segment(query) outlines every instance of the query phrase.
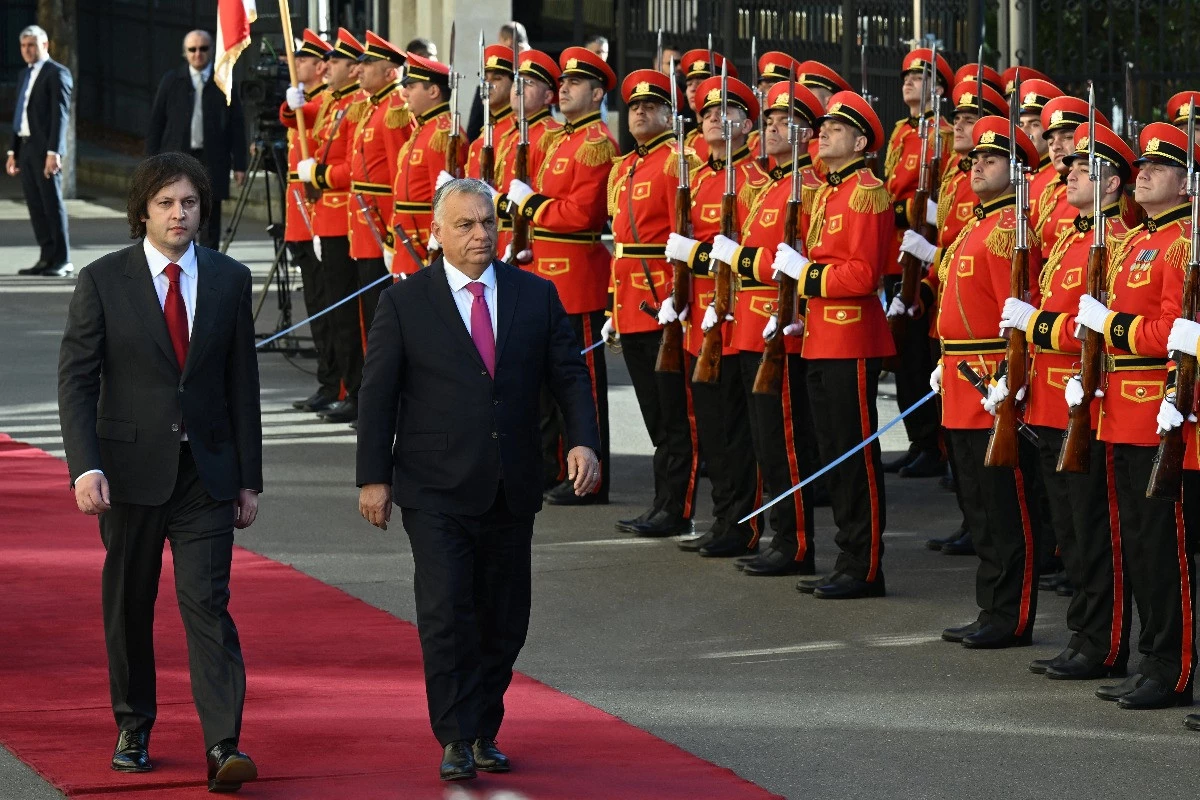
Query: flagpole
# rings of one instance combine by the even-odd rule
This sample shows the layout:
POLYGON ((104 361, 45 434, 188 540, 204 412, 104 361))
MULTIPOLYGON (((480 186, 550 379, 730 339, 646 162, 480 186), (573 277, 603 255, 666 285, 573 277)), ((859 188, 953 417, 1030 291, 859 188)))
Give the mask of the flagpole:
MULTIPOLYGON (((291 84, 294 88, 298 86, 294 57, 294 41, 288 0, 278 0, 282 30, 284 39, 284 45, 291 84)), ((309 156, 303 107, 296 109, 296 126, 301 156, 301 160, 307 160, 309 156)))

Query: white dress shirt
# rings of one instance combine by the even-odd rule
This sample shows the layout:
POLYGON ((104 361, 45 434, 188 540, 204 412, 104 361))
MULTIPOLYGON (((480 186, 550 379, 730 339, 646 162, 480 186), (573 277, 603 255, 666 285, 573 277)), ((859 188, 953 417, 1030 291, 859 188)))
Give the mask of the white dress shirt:
POLYGON ((21 119, 21 123, 18 132, 18 137, 27 137, 31 136, 31 130, 29 126, 29 120, 28 107, 33 88, 43 66, 49 59, 48 53, 41 55, 38 61, 33 64, 30 72, 25 90, 21 119))
POLYGON ((198 71, 189 65, 189 73, 195 90, 194 97, 194 103, 191 121, 191 149, 196 150, 203 148, 204 144, 202 101, 203 87, 211 79, 213 66, 211 62, 203 71, 198 71))
MULTIPOLYGON (((443 259, 448 283, 459 313, 469 334, 471 334, 471 313, 474 296, 466 286, 472 279, 443 259)), ((491 319, 493 338, 497 335, 498 326, 497 309, 497 287, 494 266, 490 264, 477 280, 487 286, 484 293, 491 319)))

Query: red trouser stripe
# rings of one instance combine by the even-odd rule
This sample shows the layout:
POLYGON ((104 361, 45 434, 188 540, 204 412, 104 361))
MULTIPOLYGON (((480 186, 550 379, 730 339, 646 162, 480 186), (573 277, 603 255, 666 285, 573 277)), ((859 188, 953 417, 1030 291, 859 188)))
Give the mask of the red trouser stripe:
POLYGON ((1014 471, 1017 495, 1021 518, 1022 530, 1024 541, 1024 566, 1022 580, 1020 610, 1014 635, 1019 636, 1023 635, 1030 623, 1030 609, 1032 598, 1032 592, 1036 590, 1033 584, 1033 577, 1035 562, 1033 535, 1026 497, 1024 475, 1018 466, 1014 471))
POLYGON ((691 445, 691 460, 683 507, 683 517, 690 520, 694 515, 694 503, 698 478, 699 456, 699 446, 690 380, 688 380, 690 362, 684 358, 686 372, 679 378, 683 381, 686 400, 687 415, 691 445))
POLYGON ((1105 461, 1107 497, 1108 501, 1113 575, 1113 591, 1112 614, 1110 634, 1110 649, 1104 661, 1104 666, 1113 666, 1116 662, 1121 648, 1124 626, 1124 569, 1120 519, 1115 486, 1115 475, 1112 444, 1105 444, 1105 461))
POLYGON ((1175 520, 1177 547, 1177 556, 1179 563, 1179 572, 1181 584, 1181 616, 1183 621, 1181 643, 1181 672, 1175 688, 1175 692, 1183 692, 1187 686, 1193 669, 1193 648, 1194 624, 1192 606, 1189 557, 1187 550, 1186 534, 1183 517, 1182 502, 1175 502, 1175 520))
MULTIPOLYGON (((870 583, 876 580, 880 566, 880 549, 882 532, 881 528, 878 485, 878 480, 873 459, 873 447, 866 447, 863 451, 868 478, 869 499, 871 510, 871 544, 870 565, 866 579, 870 583)), ((873 434, 870 421, 867 392, 866 359, 857 359, 858 400, 860 415, 860 432, 864 440, 873 434)))

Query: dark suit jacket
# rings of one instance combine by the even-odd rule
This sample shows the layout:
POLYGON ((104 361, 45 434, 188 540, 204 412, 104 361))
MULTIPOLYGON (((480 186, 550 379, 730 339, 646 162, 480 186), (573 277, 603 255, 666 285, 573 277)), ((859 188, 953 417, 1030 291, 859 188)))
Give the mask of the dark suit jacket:
MULTIPOLYGON (((229 197, 230 171, 245 171, 247 167, 246 131, 237 85, 233 87, 231 104, 227 104, 224 94, 211 78, 204 84, 201 100, 204 134, 204 158, 216 199, 229 197)), ((152 108, 146 146, 147 156, 165 152, 189 152, 191 148, 191 123, 195 94, 189 68, 185 65, 168 72, 160 82, 152 108)))
POLYGON ((241 488, 262 490, 259 384, 251 305, 251 277, 248 268, 219 252, 197 247, 197 292, 192 334, 185 369, 179 369, 140 240, 130 247, 103 257, 81 270, 70 306, 59 361, 59 413, 72 482, 85 471, 102 468, 109 481, 112 501, 154 506, 166 503, 175 487, 179 453, 180 425, 185 426, 200 479, 215 500, 232 500, 241 488))
POLYGON ((441 260, 385 290, 381 297, 370 332, 359 400, 357 484, 392 483, 395 504, 434 512, 479 515, 491 508, 502 476, 509 510, 520 515, 539 511, 543 492, 539 424, 539 398, 543 385, 548 385, 564 414, 568 446, 584 445, 599 450, 597 419, 588 373, 576 338, 552 282, 498 261, 493 262, 497 278, 497 360, 494 380, 488 374, 453 300, 441 260))
MULTIPOLYGON (((50 59, 42 67, 30 92, 27 112, 31 137, 23 142, 14 128, 11 148, 18 157, 24 144, 44 160, 46 152, 53 151, 65 156, 69 112, 73 85, 72 77, 66 67, 50 59)), ((26 79, 22 73, 21 82, 26 79)))

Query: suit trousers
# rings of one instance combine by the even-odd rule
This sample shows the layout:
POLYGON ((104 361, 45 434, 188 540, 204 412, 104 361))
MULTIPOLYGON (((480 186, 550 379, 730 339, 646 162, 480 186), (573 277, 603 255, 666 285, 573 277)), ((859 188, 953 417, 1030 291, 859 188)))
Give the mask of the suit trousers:
MULTIPOLYGON (((327 314, 331 350, 338 378, 350 397, 356 397, 361 384, 364 355, 364 340, 360 320, 359 304, 356 299, 342 304, 327 314)), ((321 264, 329 305, 355 293, 360 286, 356 264, 349 256, 349 241, 347 236, 321 237, 321 264)))
MULTIPOLYGON (((754 449, 765 497, 772 498, 796 485, 818 469, 806 381, 806 362, 798 355, 785 355, 780 395, 756 394, 752 391, 762 357, 761 352, 739 352, 741 379, 747 405, 754 449)), ((813 547, 814 518, 813 485, 809 484, 769 510, 769 521, 773 534, 770 547, 809 567, 813 567, 815 554, 813 547)))
POLYGON ((37 243, 40 249, 39 260, 50 266, 58 266, 70 261, 67 215, 62 195, 62 176, 61 172, 47 179, 44 175, 46 152, 35 152, 32 147, 22 146, 17 159, 22 189, 37 243))
MULTIPOLYGON (((1191 682, 1196 663, 1195 628, 1195 576, 1184 522, 1183 503, 1147 498, 1145 494, 1157 447, 1115 443, 1113 447, 1113 461, 1124 561, 1140 623, 1138 650, 1141 660, 1135 672, 1157 679, 1175 691, 1183 691, 1191 682)), ((1197 488, 1196 473, 1185 471, 1184 497, 1197 488)))
POLYGON ((691 519, 694 513, 698 466, 698 450, 691 411, 690 385, 682 374, 656 373, 655 366, 661 339, 661 331, 623 334, 620 339, 623 356, 647 432, 654 447, 652 462, 654 485, 653 508, 679 518, 691 519))
MULTIPOLYGON (((611 470, 608 404, 607 369, 604 346, 590 351, 583 356, 588 370, 597 412, 597 422, 600 435, 601 451, 597 454, 601 464, 601 483, 595 494, 599 501, 608 502, 611 470)), ((567 444, 564 437, 565 427, 561 412, 548 389, 543 389, 541 406, 541 436, 544 471, 544 482, 548 487, 566 479, 565 457, 567 444)), ((567 315, 582 350, 600 340, 600 332, 606 318, 603 310, 567 315)))
MULTIPOLYGON (((907 322, 897 358, 898 364, 895 379, 897 400, 901 409, 906 409, 927 393, 929 377, 936 363, 932 358, 928 343, 932 314, 927 313, 907 322)), ((918 450, 940 457, 940 423, 936 406, 928 403, 905 418, 903 422, 911 445, 918 450)), ((884 283, 886 296, 889 301, 899 292, 901 275, 885 276, 884 283)))
POLYGON ((1125 589, 1121 550, 1121 526, 1110 524, 1110 517, 1116 510, 1116 496, 1113 478, 1112 446, 1092 438, 1090 445, 1090 470, 1086 473, 1057 472, 1056 467, 1065 431, 1038 425, 1041 474, 1065 571, 1074 589, 1067 611, 1067 626, 1071 633, 1068 648, 1083 653, 1090 661, 1108 666, 1123 666, 1127 663, 1130 613, 1130 595, 1125 589))
POLYGON ((991 433, 989 429, 949 429, 948 433, 953 449, 965 514, 980 563, 976 577, 976 600, 981 610, 978 619, 981 623, 993 625, 1020 637, 1031 631, 1036 616, 1038 569, 1036 554, 1038 528, 1034 522, 1027 476, 1038 457, 1036 445, 1019 438, 1019 469, 985 466, 985 456, 991 433))
MULTIPOLYGON (((735 531, 753 545, 759 537, 761 521, 758 516, 739 526, 737 522, 755 509, 761 493, 746 395, 743 389, 742 362, 738 354, 722 355, 718 382, 714 383, 690 382, 699 443, 711 482, 714 520, 713 529, 719 535, 735 531)), ((689 354, 685 364, 689 376, 693 375, 697 358, 689 354)))
MULTIPOLYGON (((323 310, 338 298, 331 297, 325 269, 321 261, 317 259, 312 240, 288 242, 293 262, 300 268, 303 282, 303 293, 306 315, 311 315, 323 310)), ((309 325, 317 355, 317 378, 320 391, 327 396, 337 398, 340 390, 340 371, 336 359, 332 336, 331 315, 325 314, 311 321, 309 325)))
MULTIPOLYGON (((834 571, 871 583, 882 578, 883 531, 886 526, 885 498, 880 445, 877 441, 831 471, 828 482, 834 522, 837 527, 835 541, 840 549, 834 571)), ((877 398, 880 358, 868 359, 812 359, 807 364, 807 389, 821 465, 830 463, 865 440, 878 428, 877 398)))
POLYGON ((237 630, 228 611, 235 503, 213 500, 202 486, 188 443, 181 443, 178 476, 173 494, 162 507, 116 503, 98 519, 106 554, 102 575, 102 600, 112 708, 119 730, 136 730, 152 726, 156 717, 156 686, 153 641, 154 608, 159 584, 164 540, 170 543, 173 558, 177 600, 187 640, 192 693, 203 731, 206 750, 224 739, 239 739, 246 686, 244 665, 237 630))
POLYGON ((504 715, 503 697, 512 679, 512 669, 526 638, 530 612, 532 515, 517 515, 508 510, 502 482, 492 507, 479 517, 402 507, 402 520, 411 544, 415 567, 415 600, 431 727, 440 744, 480 737, 496 738, 504 715))

